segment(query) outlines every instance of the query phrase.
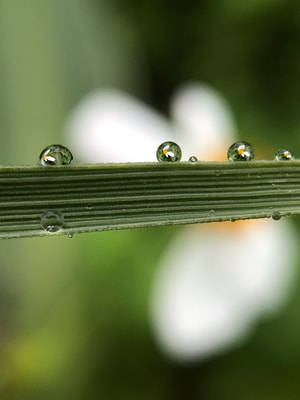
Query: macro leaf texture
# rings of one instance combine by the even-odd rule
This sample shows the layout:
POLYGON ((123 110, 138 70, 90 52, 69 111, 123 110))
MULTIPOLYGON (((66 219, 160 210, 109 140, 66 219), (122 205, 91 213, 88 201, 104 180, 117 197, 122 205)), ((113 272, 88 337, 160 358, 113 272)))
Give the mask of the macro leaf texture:
POLYGON ((76 166, 59 166, 43 168, 39 166, 23 167, 0 167, 0 238, 11 238, 37 236, 51 236, 61 234, 71 235, 82 232, 101 231, 132 228, 182 224, 233 221, 242 219, 269 218, 278 219, 283 216, 300 214, 300 160, 287 161, 215 162, 135 163, 117 164, 92 164, 76 166), (42 215, 50 211, 59 213, 64 219, 62 227, 56 232, 46 229, 41 224, 42 215))

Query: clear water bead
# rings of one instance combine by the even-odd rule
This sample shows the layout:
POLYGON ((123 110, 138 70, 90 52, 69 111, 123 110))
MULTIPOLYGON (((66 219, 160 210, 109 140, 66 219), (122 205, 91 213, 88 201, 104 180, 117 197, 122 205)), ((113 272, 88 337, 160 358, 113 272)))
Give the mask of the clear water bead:
POLYGON ((273 212, 271 216, 273 220, 278 221, 281 219, 281 215, 280 212, 275 211, 277 212, 273 212))
POLYGON ((229 161, 249 161, 253 159, 254 157, 254 152, 253 148, 249 143, 245 142, 235 142, 228 148, 227 155, 229 161))
POLYGON ((41 220, 40 223, 43 229, 50 233, 54 233, 59 231, 63 228, 64 222, 64 217, 62 213, 60 211, 56 210, 48 210, 41 216, 41 220))
POLYGON ((73 159, 73 156, 69 149, 63 146, 58 144, 54 144, 45 148, 41 153, 39 157, 39 161, 42 166, 51 166, 66 165, 70 164, 73 159))
POLYGON ((192 156, 188 158, 190 159, 188 161, 193 163, 198 162, 198 158, 196 156, 192 156))
POLYGON ((295 158, 293 154, 288 150, 284 149, 281 149, 277 151, 275 155, 275 160, 279 161, 284 160, 294 160, 295 158))
POLYGON ((158 148, 156 154, 157 160, 160 162, 173 162, 180 161, 181 159, 182 154, 180 146, 173 142, 169 141, 161 144, 158 148))

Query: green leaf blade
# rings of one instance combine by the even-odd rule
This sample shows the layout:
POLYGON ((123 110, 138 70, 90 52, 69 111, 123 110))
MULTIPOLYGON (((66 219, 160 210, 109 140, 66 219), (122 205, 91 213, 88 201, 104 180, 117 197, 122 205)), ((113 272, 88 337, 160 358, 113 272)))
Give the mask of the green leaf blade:
POLYGON ((89 165, 52 167, 0 167, 0 238, 6 238, 51 235, 143 227, 197 223, 232 221, 243 219, 275 217, 300 214, 300 161, 267 161, 237 162, 159 163, 97 164, 89 165), (50 210, 57 210, 65 216, 63 229, 55 233, 49 233, 41 227, 41 215, 50 210))

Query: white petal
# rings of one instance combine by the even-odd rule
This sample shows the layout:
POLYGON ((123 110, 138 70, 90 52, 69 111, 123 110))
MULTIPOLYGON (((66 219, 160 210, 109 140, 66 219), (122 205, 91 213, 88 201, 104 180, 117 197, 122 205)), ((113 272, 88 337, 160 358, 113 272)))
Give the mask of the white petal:
POLYGON ((204 358, 236 344, 245 338, 258 318, 264 313, 274 311, 283 301, 287 295, 292 278, 295 261, 295 247, 293 229, 284 221, 277 223, 265 220, 240 222, 235 229, 228 228, 228 224, 214 224, 210 227, 188 227, 180 233, 171 244, 162 260, 155 280, 150 311, 153 329, 163 350, 171 356, 184 360, 192 360, 198 358, 204 358))
POLYGON ((156 161, 156 150, 160 143, 169 140, 174 140, 174 133, 171 129, 168 121, 152 110, 123 92, 116 90, 98 90, 84 98, 75 109, 68 120, 66 126, 66 133, 67 139, 73 152, 84 161, 89 162, 131 162, 156 161))
POLYGON ((197 83, 192 83, 183 86, 176 92, 171 104, 171 115, 174 122, 174 127, 185 144, 186 150, 188 150, 190 155, 195 154, 202 160, 216 160, 220 158, 220 154, 225 155, 221 158, 226 158, 226 149, 231 144, 234 139, 236 130, 234 120, 229 105, 221 95, 214 89, 208 85, 197 83))

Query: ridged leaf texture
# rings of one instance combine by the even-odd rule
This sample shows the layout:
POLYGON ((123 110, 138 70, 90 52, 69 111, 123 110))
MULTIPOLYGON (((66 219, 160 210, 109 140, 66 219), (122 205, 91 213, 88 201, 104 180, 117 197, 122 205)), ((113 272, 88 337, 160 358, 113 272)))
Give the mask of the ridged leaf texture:
POLYGON ((289 161, 216 162, 206 162, 102 164, 73 166, 39 167, 0 167, 0 238, 9 238, 64 234, 70 235, 83 232, 182 224, 217 222, 256 218, 271 218, 278 219, 283 216, 300 214, 300 161, 289 161), (49 232, 41 226, 41 216, 48 211, 59 211, 64 218, 62 229, 54 233, 49 232))

